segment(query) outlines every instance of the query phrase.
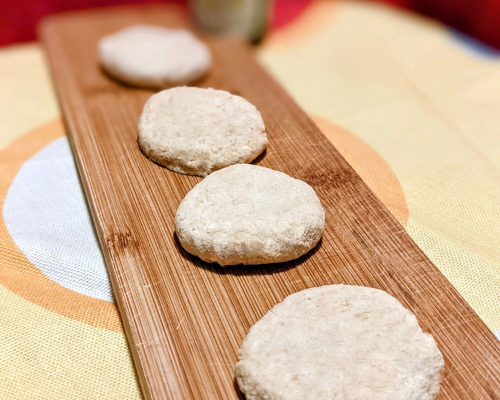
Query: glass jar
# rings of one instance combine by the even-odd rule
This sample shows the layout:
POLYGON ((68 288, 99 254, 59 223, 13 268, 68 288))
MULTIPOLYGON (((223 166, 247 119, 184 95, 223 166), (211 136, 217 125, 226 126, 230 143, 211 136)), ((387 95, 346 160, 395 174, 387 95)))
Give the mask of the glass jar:
POLYGON ((259 42, 262 38, 270 19, 271 0, 191 0, 190 5, 190 10, 193 21, 195 25, 200 31, 212 34, 231 34, 240 36, 248 40, 253 43, 259 42))

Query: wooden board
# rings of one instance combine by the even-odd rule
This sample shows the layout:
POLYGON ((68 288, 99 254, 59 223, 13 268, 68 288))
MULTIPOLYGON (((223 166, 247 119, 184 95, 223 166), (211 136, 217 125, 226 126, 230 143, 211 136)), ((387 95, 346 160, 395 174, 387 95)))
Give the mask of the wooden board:
POLYGON ((200 86, 227 90, 244 97, 260 110, 266 123, 270 144, 266 154, 258 160, 258 164, 278 170, 305 181, 315 188, 326 210, 327 227, 323 239, 315 249, 297 261, 276 265, 224 268, 204 263, 183 251, 175 238, 173 218, 177 207, 184 196, 200 179, 174 173, 147 160, 138 149, 136 127, 143 105, 152 92, 125 87, 106 77, 99 69, 95 46, 100 37, 134 23, 149 23, 180 27, 186 23, 177 8, 158 6, 105 9, 50 17, 40 28, 67 124, 69 137, 94 221, 145 396, 154 399, 232 399, 241 397, 234 385, 234 368, 238 349, 250 326, 287 295, 309 287, 338 283, 361 285, 380 288, 392 294, 416 314, 423 329, 432 333, 445 357, 446 369, 440 399, 500 399, 500 345, 496 338, 410 238, 405 231, 307 116, 255 61, 243 45, 232 39, 214 39, 209 41, 214 60, 213 70, 200 86))

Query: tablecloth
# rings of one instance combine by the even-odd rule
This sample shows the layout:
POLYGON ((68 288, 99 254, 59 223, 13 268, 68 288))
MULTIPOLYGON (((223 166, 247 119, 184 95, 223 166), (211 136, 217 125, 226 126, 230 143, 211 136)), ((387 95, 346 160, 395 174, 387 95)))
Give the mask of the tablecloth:
MULTIPOLYGON (((410 235, 499 338, 500 332, 500 59, 499 54, 438 24, 385 6, 351 2, 329 2, 313 1, 296 19, 270 33, 256 50, 256 56, 307 112, 403 226, 410 235)), ((7 47, 0 50, 0 321, 0 399, 139 399, 141 394, 101 254, 78 179, 43 52, 38 44, 7 47)))

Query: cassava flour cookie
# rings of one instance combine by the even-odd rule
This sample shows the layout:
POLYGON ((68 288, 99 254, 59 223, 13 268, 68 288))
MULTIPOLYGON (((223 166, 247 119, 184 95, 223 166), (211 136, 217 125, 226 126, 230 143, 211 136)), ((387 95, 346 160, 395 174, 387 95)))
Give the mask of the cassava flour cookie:
POLYGON ((103 38, 99 43, 99 53, 100 63, 107 73, 120 81, 136 86, 157 88, 188 84, 197 80, 206 74, 211 64, 211 57, 208 48, 188 31, 176 29, 168 29, 156 26, 136 25, 125 29, 103 38))
POLYGON ((175 218, 176 234, 185 250, 205 261, 218 263, 222 265, 275 263, 295 259, 306 253, 317 244, 323 233, 325 222, 325 213, 315 192, 307 183, 293 178, 283 173, 266 168, 247 164, 238 164, 215 172, 196 185, 185 197, 178 208, 175 218))
POLYGON ((339 285, 331 285, 304 290, 291 295, 272 309, 250 329, 239 352, 239 361, 236 365, 236 380, 247 400, 321 400, 431 400, 437 398, 444 360, 432 336, 422 331, 414 315, 397 300, 383 291, 366 287, 339 285))
POLYGON ((185 87, 178 87, 163 91, 151 97, 145 105, 139 124, 139 144, 144 154, 152 160, 174 171, 186 174, 205 176, 212 172, 233 164, 248 163, 255 159, 266 147, 268 142, 262 117, 256 108, 245 99, 220 90, 185 87))

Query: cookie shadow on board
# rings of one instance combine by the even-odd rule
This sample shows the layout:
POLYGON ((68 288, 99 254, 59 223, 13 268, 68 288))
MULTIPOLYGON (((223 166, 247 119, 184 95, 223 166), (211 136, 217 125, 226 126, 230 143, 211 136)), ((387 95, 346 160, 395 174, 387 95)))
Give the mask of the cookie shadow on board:
POLYGON ((316 246, 307 253, 297 259, 286 262, 254 265, 242 265, 244 264, 223 267, 216 263, 210 263, 202 261, 201 259, 187 252, 182 246, 175 232, 173 234, 174 242, 182 258, 190 262, 196 266, 221 275, 227 274, 238 275, 270 275, 282 272, 296 267, 307 261, 311 257, 322 247, 322 238, 316 246))
POLYGON ((234 387, 237 394, 239 400, 245 400, 245 398, 244 394, 240 391, 239 386, 237 382, 236 377, 233 380, 234 387))
MULTIPOLYGON (((130 84, 115 77, 110 74, 101 66, 99 66, 99 70, 102 75, 106 78, 107 83, 111 85, 111 89, 125 89, 133 91, 144 91, 151 92, 152 95, 155 91, 155 89, 146 87, 142 87, 130 84)), ((105 88, 108 89, 110 88, 105 88)))
POLYGON ((250 163, 256 165, 258 164, 264 159, 267 153, 267 149, 268 148, 264 149, 261 154, 250 163))
POLYGON ((179 86, 200 87, 204 87, 206 82, 210 76, 210 72, 209 72, 203 76, 198 78, 194 81, 185 84, 179 85, 174 84, 155 87, 151 86, 144 86, 131 84, 112 75, 107 71, 99 64, 99 69, 101 73, 114 87, 123 88, 139 91, 146 91, 151 92, 151 95, 161 91, 174 88, 179 86))

